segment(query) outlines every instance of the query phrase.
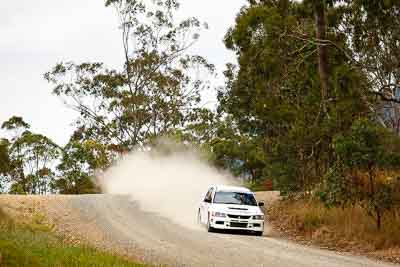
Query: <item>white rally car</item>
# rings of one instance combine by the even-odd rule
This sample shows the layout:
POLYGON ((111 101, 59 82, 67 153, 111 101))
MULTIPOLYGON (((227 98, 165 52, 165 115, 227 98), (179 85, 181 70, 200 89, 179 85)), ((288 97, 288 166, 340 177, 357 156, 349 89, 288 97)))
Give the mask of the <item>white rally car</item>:
POLYGON ((208 231, 210 232, 216 229, 226 230, 230 229, 235 230, 244 230, 252 232, 258 235, 262 235, 264 230, 264 214, 260 208, 265 203, 261 202, 257 203, 254 194, 248 189, 243 187, 221 186, 214 186, 209 189, 199 207, 198 212, 198 222, 206 226, 208 231))

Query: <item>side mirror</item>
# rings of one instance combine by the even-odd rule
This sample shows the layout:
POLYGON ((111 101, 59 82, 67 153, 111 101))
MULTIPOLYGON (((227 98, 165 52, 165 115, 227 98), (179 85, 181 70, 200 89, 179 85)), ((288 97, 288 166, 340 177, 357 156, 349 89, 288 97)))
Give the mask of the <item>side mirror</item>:
POLYGON ((211 203, 211 200, 209 199, 204 199, 204 202, 209 203, 211 203))
POLYGON ((264 202, 259 202, 258 205, 259 207, 263 207, 265 205, 264 202))

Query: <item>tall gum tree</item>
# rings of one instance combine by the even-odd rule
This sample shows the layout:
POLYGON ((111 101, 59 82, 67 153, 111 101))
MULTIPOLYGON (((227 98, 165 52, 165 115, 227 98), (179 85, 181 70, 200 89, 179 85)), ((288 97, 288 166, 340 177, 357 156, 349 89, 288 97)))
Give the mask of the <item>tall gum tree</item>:
POLYGON ((203 57, 189 53, 191 48, 199 38, 199 33, 207 26, 195 18, 191 18, 181 21, 176 20, 174 15, 180 4, 174 0, 140 1, 116 0, 108 0, 105 5, 115 9, 119 17, 125 61, 121 70, 108 69, 101 63, 61 63, 56 65, 53 70, 45 74, 45 78, 54 85, 53 93, 63 98, 68 106, 79 112, 80 116, 77 121, 78 128, 84 129, 89 132, 86 136, 101 144, 108 145, 112 144, 120 150, 128 150, 138 146, 143 146, 159 136, 164 135, 185 127, 197 111, 201 111, 201 93, 210 86, 207 80, 214 70, 214 66, 209 64, 203 57))
POLYGON ((30 125, 23 120, 23 118, 14 116, 2 124, 2 129, 10 133, 11 137, 10 141, 6 142, 9 163, 6 173, 8 179, 6 182, 10 184, 11 188, 11 193, 40 194, 50 193, 51 189, 51 185, 55 175, 52 169, 53 165, 58 158, 61 149, 51 140, 47 137, 40 134, 33 133, 29 131, 30 125))
POLYGON ((225 39, 226 46, 237 53, 238 65, 229 65, 225 73, 227 78, 226 87, 221 90, 219 96, 221 111, 231 116, 240 136, 246 136, 250 141, 257 140, 258 146, 263 148, 265 161, 263 169, 257 171, 259 179, 274 178, 284 186, 284 190, 311 190, 329 168, 333 158, 332 141, 335 134, 349 130, 355 118, 367 116, 370 112, 364 100, 364 96, 370 100, 368 94, 369 87, 365 87, 366 75, 360 68, 354 68, 353 62, 347 55, 350 48, 348 44, 351 37, 341 32, 343 6, 331 1, 266 1, 250 1, 250 5, 243 8, 236 18, 236 23, 228 32, 225 39))

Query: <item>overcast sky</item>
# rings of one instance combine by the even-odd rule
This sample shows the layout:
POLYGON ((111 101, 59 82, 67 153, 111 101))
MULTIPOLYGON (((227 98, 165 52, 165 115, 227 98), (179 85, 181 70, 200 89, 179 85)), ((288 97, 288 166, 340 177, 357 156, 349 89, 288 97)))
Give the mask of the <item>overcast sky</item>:
MULTIPOLYGON (((65 107, 59 99, 51 94, 52 87, 43 79, 43 74, 51 69, 57 62, 69 60, 77 62, 91 61, 102 62, 109 66, 119 66, 122 61, 122 52, 117 18, 113 9, 105 8, 103 0, 22 0, 18 1, 8 1, 1 4, 0 15, 0 124, 13 115, 23 116, 26 121, 32 125, 32 130, 46 135, 60 144, 66 144, 73 129, 71 125, 77 115, 65 107)), ((197 52, 206 57, 213 63, 217 65, 219 72, 223 70, 225 63, 235 61, 232 53, 226 50, 222 42, 227 29, 234 23, 235 16, 247 0, 181 0, 180 16, 195 16, 204 21, 208 22, 210 29, 202 35, 201 39, 197 46, 197 52)))

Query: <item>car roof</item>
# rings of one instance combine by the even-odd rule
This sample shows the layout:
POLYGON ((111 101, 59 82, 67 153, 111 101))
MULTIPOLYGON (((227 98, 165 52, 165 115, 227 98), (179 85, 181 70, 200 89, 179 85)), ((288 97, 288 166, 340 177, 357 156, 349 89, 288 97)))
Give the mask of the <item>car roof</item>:
POLYGON ((248 189, 244 187, 233 186, 219 185, 215 185, 214 187, 217 192, 221 191, 234 192, 243 192, 250 193, 252 192, 248 189))

